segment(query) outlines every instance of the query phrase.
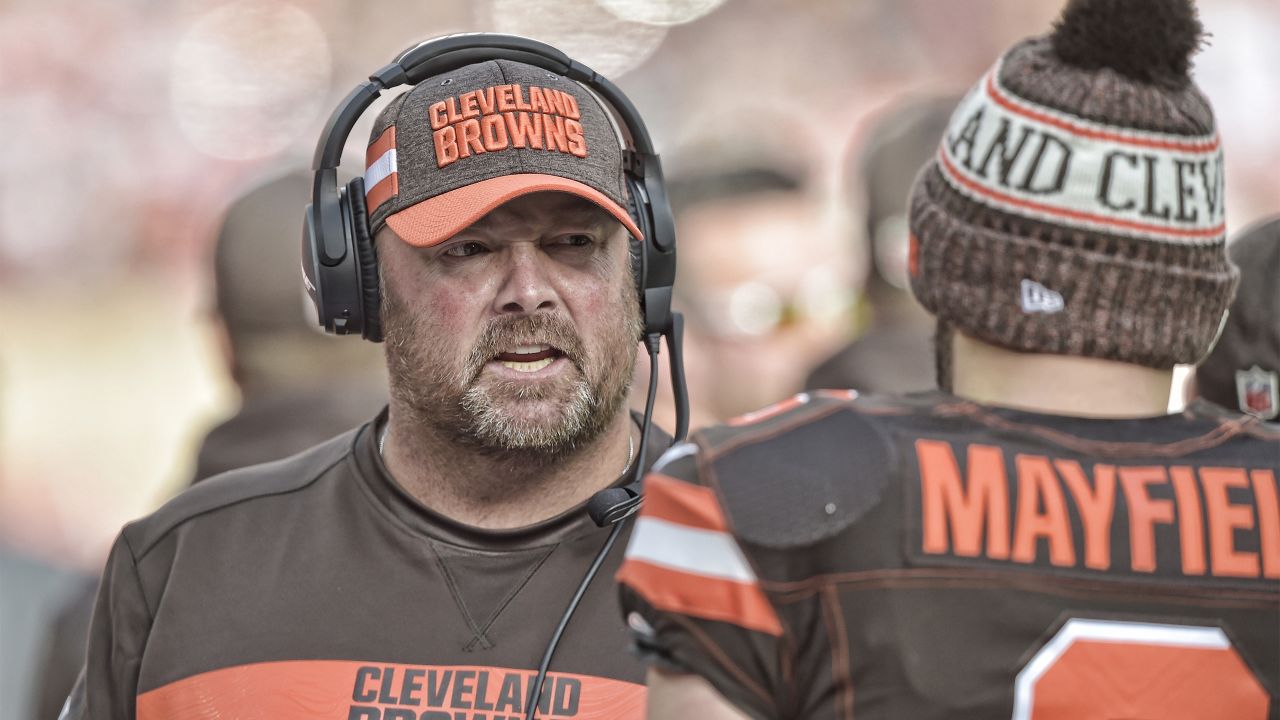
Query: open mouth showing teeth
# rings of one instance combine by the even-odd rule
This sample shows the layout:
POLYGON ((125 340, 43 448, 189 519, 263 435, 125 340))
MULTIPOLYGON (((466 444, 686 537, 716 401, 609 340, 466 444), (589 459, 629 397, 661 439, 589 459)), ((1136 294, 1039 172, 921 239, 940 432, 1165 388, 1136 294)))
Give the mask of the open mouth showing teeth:
POLYGON ((555 348, 547 345, 520 345, 498 355, 494 358, 505 367, 521 372, 535 372, 548 366, 564 353, 555 348))

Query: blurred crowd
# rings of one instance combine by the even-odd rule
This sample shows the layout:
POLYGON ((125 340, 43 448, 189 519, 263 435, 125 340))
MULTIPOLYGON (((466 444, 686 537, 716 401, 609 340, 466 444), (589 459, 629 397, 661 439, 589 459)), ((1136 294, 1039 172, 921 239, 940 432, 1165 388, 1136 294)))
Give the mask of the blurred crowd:
MULTIPOLYGON (((8 140, 0 157, 0 306, 9 322, 0 361, 0 717, 47 719, 51 703, 29 694, 30 674, 61 651, 44 636, 45 620, 90 583, 116 530, 187 484, 228 467, 280 456, 372 416, 385 393, 379 348, 353 339, 325 338, 312 329, 300 285, 297 252, 310 152, 327 113, 356 82, 417 40, 454 31, 493 30, 541 38, 616 80, 643 113, 664 157, 681 246, 676 305, 688 317, 686 357, 694 426, 739 415, 807 387, 849 387, 897 392, 932 387, 931 322, 905 292, 906 194, 916 172, 933 150, 959 94, 1014 40, 1042 30, 1061 7, 1057 0, 404 0, 360 4, 337 0, 127 0, 88 4, 65 0, 0 1, 0 134, 8 140), (298 429, 265 445, 263 427, 298 429)), ((1211 42, 1197 60, 1196 75, 1217 111, 1227 162, 1227 218, 1231 234, 1280 211, 1280 143, 1273 124, 1280 113, 1280 5, 1271 0, 1203 0, 1199 8, 1211 42)), ((352 158, 362 157, 372 111, 352 136, 352 158)), ((1232 310, 1265 326, 1270 312, 1232 310)), ((670 400, 658 420, 669 428, 670 400)))

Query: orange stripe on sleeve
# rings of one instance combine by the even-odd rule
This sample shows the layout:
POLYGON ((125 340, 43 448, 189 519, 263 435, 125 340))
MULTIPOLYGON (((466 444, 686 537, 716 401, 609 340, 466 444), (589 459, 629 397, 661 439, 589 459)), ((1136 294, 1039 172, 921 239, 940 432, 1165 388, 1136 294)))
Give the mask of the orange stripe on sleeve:
POLYGON ((644 503, 641 515, 655 518, 690 527, 724 532, 728 532, 728 523, 712 488, 700 486, 659 473, 650 473, 646 478, 644 486, 644 503))
POLYGON ((630 587, 658 610, 704 619, 728 623, 776 637, 783 635, 779 617, 758 585, 743 583, 665 568, 643 561, 627 559, 617 575, 617 581, 630 587))

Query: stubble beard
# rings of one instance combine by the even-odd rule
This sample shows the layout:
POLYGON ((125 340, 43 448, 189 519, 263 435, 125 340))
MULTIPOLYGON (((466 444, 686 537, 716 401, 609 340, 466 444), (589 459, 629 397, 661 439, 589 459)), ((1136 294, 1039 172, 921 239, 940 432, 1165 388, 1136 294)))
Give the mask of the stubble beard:
POLYGON ((542 464, 558 459, 599 438, 614 421, 627 399, 635 363, 635 349, 640 330, 639 310, 632 291, 623 289, 621 321, 611 326, 591 357, 570 321, 560 313, 499 317, 487 323, 467 356, 459 363, 447 340, 434 340, 428 325, 415 316, 384 288, 382 310, 390 388, 393 398, 415 421, 451 442, 492 457, 542 464), (530 382, 481 376, 487 363, 499 353, 517 344, 548 344, 560 349, 573 368, 566 377, 530 382), (526 412, 534 403, 551 407, 532 414, 526 412))

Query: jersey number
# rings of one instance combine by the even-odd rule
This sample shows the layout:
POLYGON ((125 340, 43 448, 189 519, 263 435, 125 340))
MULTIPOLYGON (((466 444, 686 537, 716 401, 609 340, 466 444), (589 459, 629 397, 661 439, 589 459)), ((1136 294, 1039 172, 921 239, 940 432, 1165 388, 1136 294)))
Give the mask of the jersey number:
POLYGON ((1212 719, 1265 720, 1270 697, 1220 628, 1078 619, 1071 619, 1028 663, 1016 677, 1013 720, 1111 720, 1117 718, 1176 720, 1208 720, 1212 719))

